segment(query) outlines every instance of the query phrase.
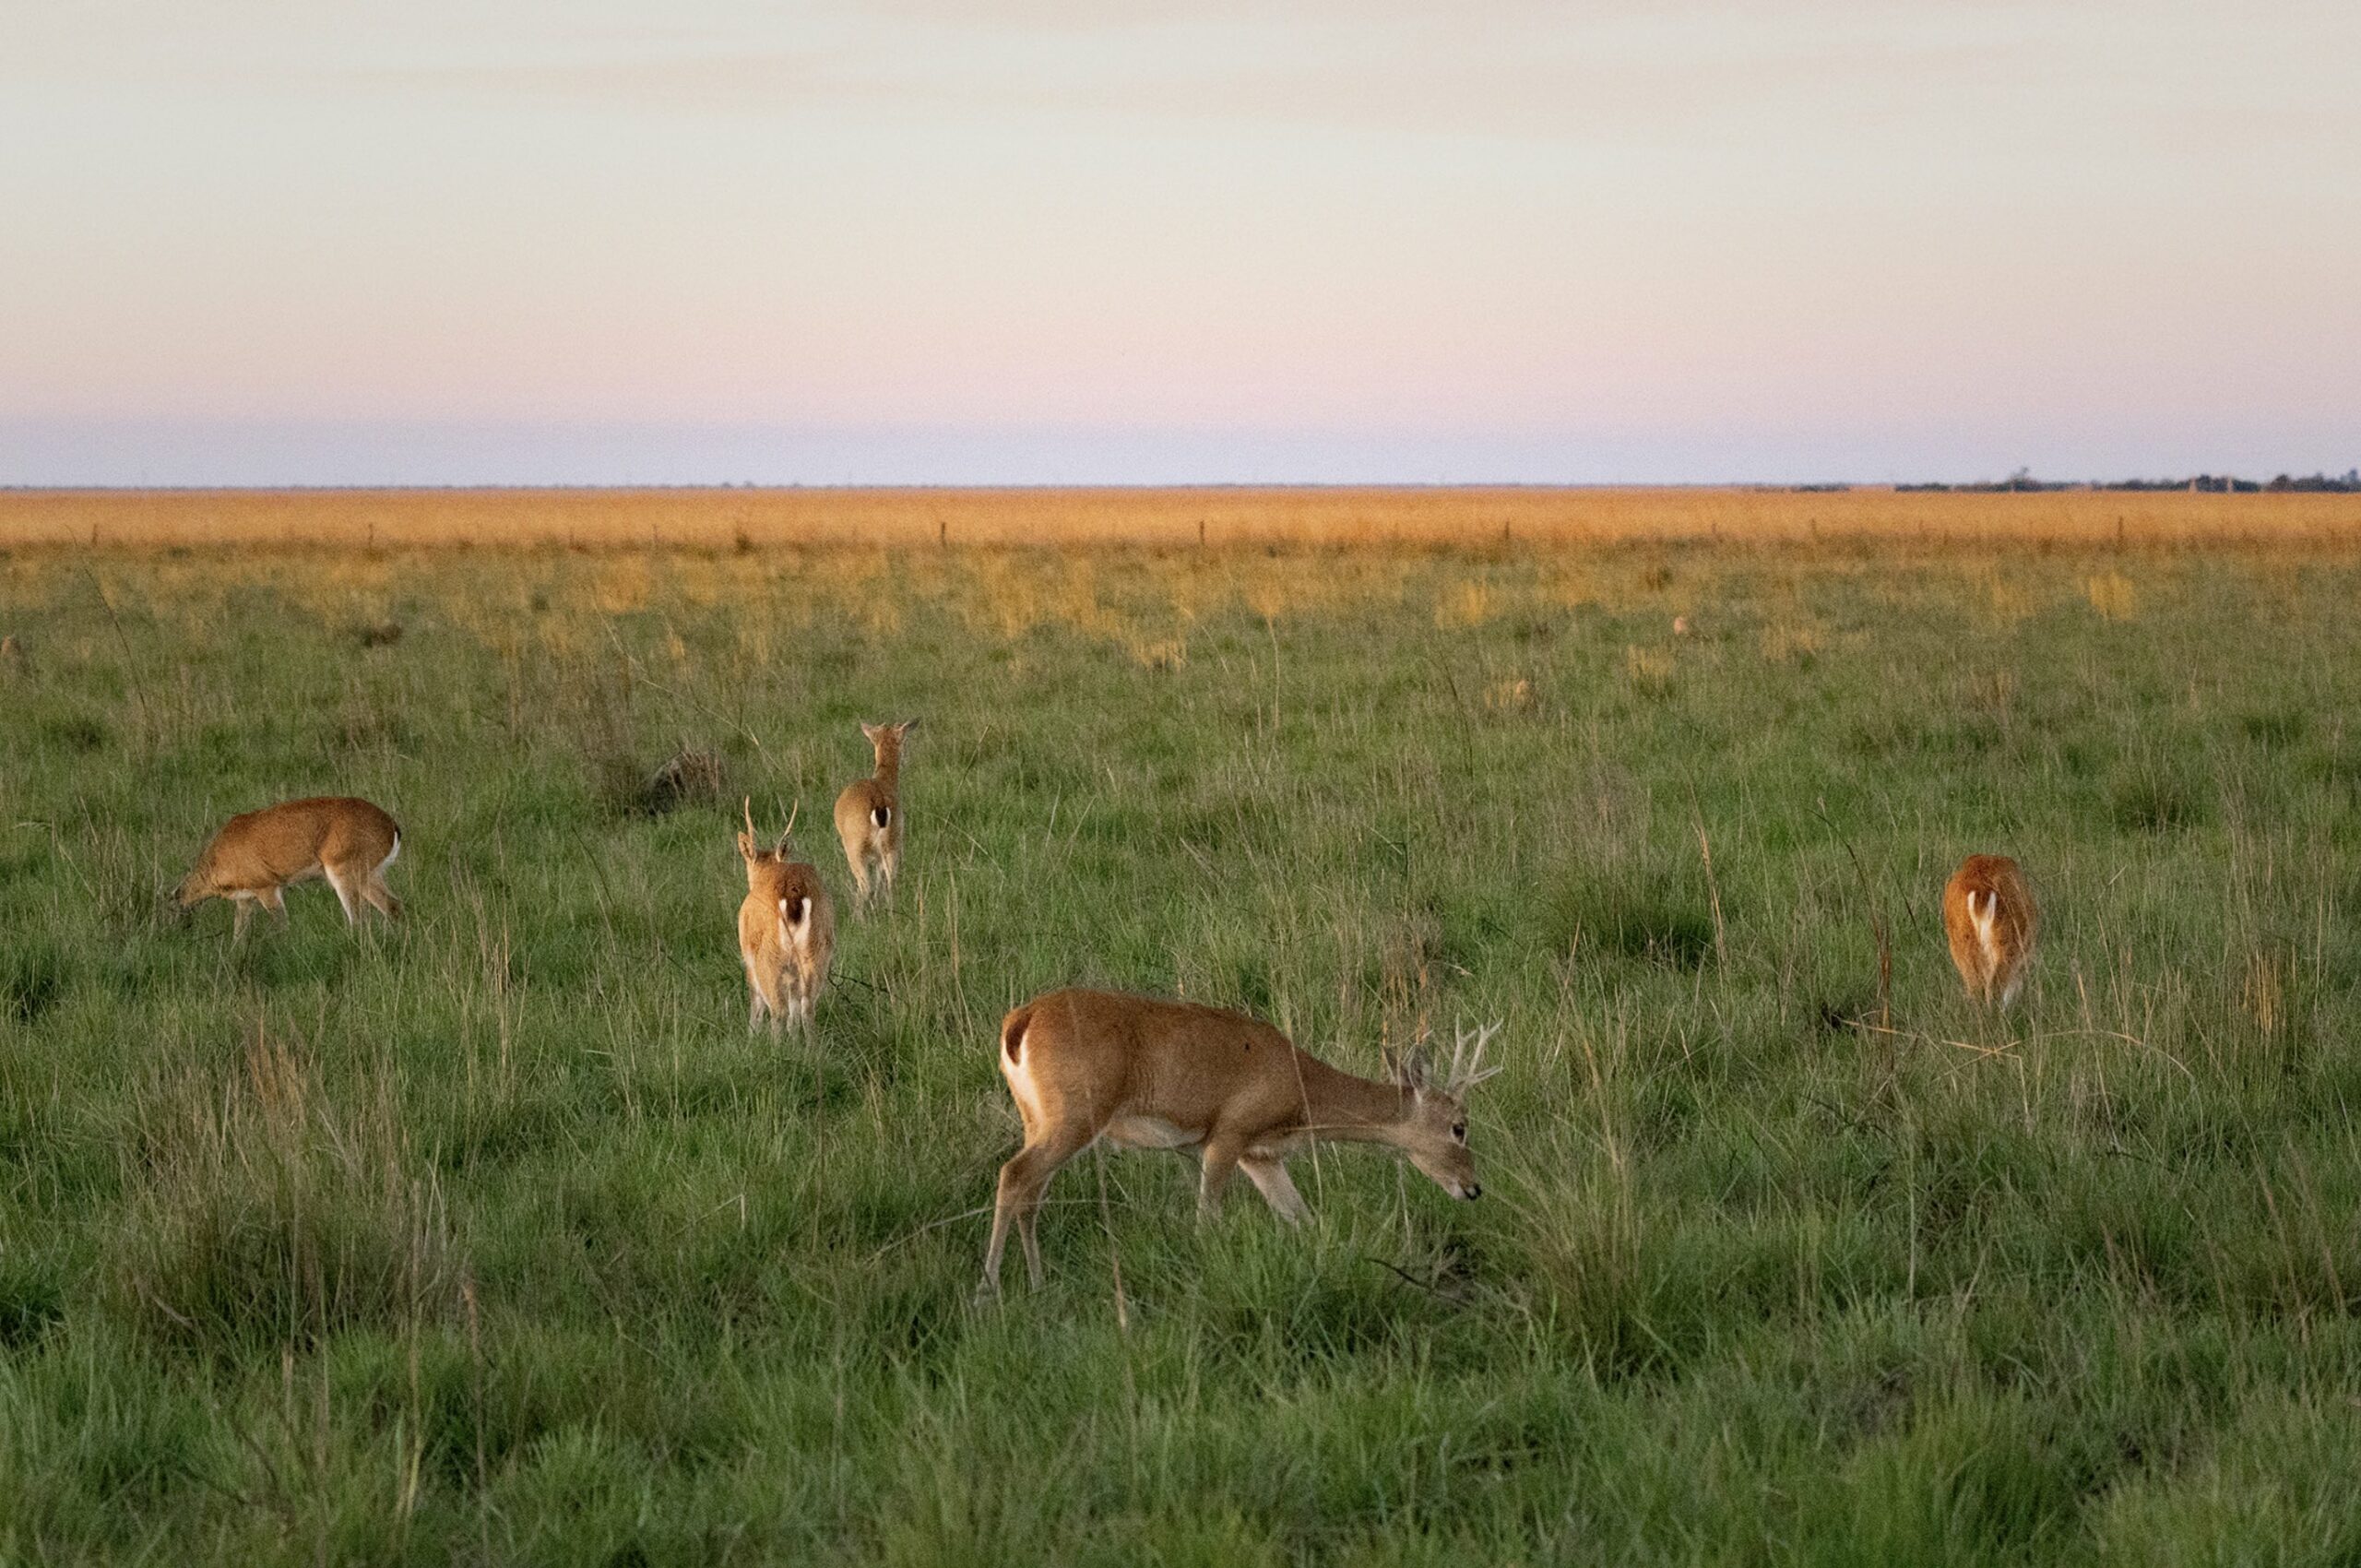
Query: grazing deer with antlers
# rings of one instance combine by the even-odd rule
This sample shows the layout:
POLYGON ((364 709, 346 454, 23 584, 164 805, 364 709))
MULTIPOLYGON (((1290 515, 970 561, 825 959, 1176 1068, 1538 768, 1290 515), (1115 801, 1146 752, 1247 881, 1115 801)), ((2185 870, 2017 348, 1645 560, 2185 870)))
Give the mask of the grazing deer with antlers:
POLYGON ((760 848, 752 822, 750 796, 744 802, 745 828, 736 837, 749 886, 738 915, 740 950, 751 992, 750 1034, 760 1028, 766 1015, 776 1037, 784 1019, 808 1030, 833 956, 833 917, 829 897, 814 866, 789 858, 795 812, 773 849, 760 848))
POLYGON ((874 776, 850 784, 840 794, 834 807, 834 821, 857 885, 857 904, 865 908, 872 895, 871 861, 874 860, 879 886, 889 898, 898 872, 903 846, 904 822, 898 797, 898 777, 904 741, 918 720, 908 719, 879 726, 864 722, 860 726, 874 750, 874 776))
POLYGON ((1019 1231, 1031 1281, 1038 1286, 1042 1273, 1034 1221, 1047 1184, 1064 1163, 1100 1139, 1118 1146, 1194 1152, 1201 1163, 1199 1214, 1214 1214, 1233 1173, 1242 1170, 1280 1218, 1293 1225, 1310 1214, 1284 1163, 1319 1139, 1388 1144, 1455 1199, 1475 1199, 1480 1192, 1466 1139, 1465 1095, 1490 1074, 1480 1060, 1498 1026, 1461 1034, 1447 1064, 1438 1073, 1423 1047, 1403 1058, 1389 1083, 1347 1075, 1299 1050, 1277 1028, 1246 1015, 1188 1003, 1078 989, 1051 992, 1010 1012, 1001 1028, 999 1066, 1023 1119, 1026 1145, 1001 1170, 980 1295, 996 1295, 1004 1245, 1012 1222, 1019 1231))
POLYGON ((2039 923, 2038 909, 2030 885, 2013 858, 1980 854, 1968 856, 1947 884, 1942 896, 1942 912, 1952 956, 1972 1001, 2008 1009, 2017 996, 2031 961, 2039 923))
POLYGON ((242 939, 257 903, 284 923, 283 891, 288 885, 324 875, 338 897, 349 925, 359 922, 362 903, 396 919, 402 908, 384 880, 384 873, 401 850, 401 833, 392 817, 375 804, 358 798, 312 798, 284 802, 232 817, 212 838, 173 896, 184 911, 217 896, 234 901, 233 938, 242 939))

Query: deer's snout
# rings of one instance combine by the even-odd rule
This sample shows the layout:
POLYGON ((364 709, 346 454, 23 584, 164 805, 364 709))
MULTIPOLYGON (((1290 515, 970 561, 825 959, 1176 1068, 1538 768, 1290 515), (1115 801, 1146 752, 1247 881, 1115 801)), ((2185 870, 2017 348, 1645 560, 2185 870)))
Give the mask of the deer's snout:
POLYGON ((1453 1199, 1463 1201, 1472 1200, 1480 1194, 1480 1185, 1477 1178, 1473 1161, 1463 1147, 1454 1146, 1442 1151, 1423 1151, 1413 1155, 1412 1161, 1426 1176, 1453 1199))

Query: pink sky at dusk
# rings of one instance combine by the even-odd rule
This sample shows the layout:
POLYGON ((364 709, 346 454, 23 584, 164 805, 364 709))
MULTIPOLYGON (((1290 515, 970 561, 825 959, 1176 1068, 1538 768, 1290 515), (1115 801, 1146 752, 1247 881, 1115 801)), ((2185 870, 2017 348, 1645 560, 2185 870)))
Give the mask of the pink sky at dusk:
POLYGON ((2361 8, 2347 4, 1759 5, 1136 4, 570 5, 108 3, 0 15, 0 483, 1862 480, 2343 469, 2361 457, 2361 8))

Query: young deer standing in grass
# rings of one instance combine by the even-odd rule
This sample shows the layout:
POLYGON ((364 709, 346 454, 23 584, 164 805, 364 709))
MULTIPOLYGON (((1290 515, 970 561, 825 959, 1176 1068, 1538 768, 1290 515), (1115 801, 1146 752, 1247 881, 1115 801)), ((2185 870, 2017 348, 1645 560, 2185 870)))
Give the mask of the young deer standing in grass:
POLYGON ((746 826, 736 840, 746 869, 748 890, 738 913, 739 945, 751 992, 750 1033, 759 1028, 767 1014, 772 1034, 778 1034, 783 1020, 809 1029, 833 953, 833 917, 829 898, 814 867, 789 858, 793 817, 772 849, 760 848, 753 826, 750 796, 744 804, 746 826))
POLYGON ((243 938, 256 903, 284 922, 283 890, 289 885, 323 874, 338 895, 349 924, 358 923, 362 902, 395 919, 402 909, 384 880, 384 873, 400 852, 401 834, 394 820, 377 805, 358 798, 312 798, 284 802, 232 817, 211 839, 174 895, 184 911, 217 896, 234 901, 233 937, 243 938))
POLYGON ((903 742, 918 720, 908 719, 887 725, 861 724, 861 730, 874 748, 875 776, 850 784, 840 793, 834 809, 834 821, 857 885, 857 904, 865 908, 872 893, 871 861, 875 861, 877 884, 889 898, 898 872, 903 846, 904 822, 898 797, 898 778, 903 742))
POLYGON ((1012 1222, 1019 1231, 1031 1282, 1042 1279, 1035 1220, 1044 1190, 1061 1166, 1101 1138, 1119 1147, 1174 1149, 1200 1158, 1200 1217, 1212 1215, 1235 1170, 1243 1170, 1278 1217, 1292 1225, 1310 1213, 1284 1164, 1319 1139, 1388 1144, 1455 1199, 1475 1199, 1480 1192, 1466 1139, 1465 1094, 1487 1076, 1480 1058, 1497 1026, 1460 1035, 1448 1063, 1438 1073, 1422 1047, 1403 1059, 1392 1082, 1370 1081, 1340 1071, 1295 1048, 1275 1028, 1248 1016, 1197 1004, 1086 990, 1065 990, 1045 995, 1008 1014, 1001 1030, 999 1065, 1024 1121, 1025 1146, 1001 1170, 980 1295, 996 1295, 1003 1249, 1012 1222))
POLYGON ((2032 957, 2039 922, 2038 909, 2029 885, 2013 858, 1978 854, 1967 858, 1945 885, 1941 909, 1952 956, 1972 1001, 2008 1009, 2017 996, 2032 957))

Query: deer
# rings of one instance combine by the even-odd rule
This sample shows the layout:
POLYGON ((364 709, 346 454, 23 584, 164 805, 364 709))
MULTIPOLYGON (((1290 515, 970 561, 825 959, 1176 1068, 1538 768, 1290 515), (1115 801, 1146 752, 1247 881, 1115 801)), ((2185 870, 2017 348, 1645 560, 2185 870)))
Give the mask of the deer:
POLYGON ((385 882, 385 873, 400 852, 403 836, 394 819, 374 802, 352 797, 319 797, 286 802, 231 817, 212 837, 172 896, 184 913, 218 896, 234 902, 233 940, 243 939, 255 907, 259 905, 285 925, 284 889, 315 876, 324 876, 337 894, 349 926, 361 922, 364 905, 396 920, 403 908, 385 882))
POLYGON ((1032 1287, 1043 1280, 1035 1221, 1047 1186, 1059 1169, 1093 1144, 1194 1154, 1200 1164, 1198 1213, 1202 1222, 1215 1216, 1233 1174, 1242 1170, 1280 1221, 1295 1226, 1310 1216, 1285 1162, 1322 1140, 1388 1145, 1455 1200, 1475 1200, 1481 1193, 1467 1142, 1466 1093, 1495 1072, 1481 1062, 1498 1025, 1461 1033, 1442 1068, 1422 1044, 1393 1062, 1390 1081, 1367 1079, 1339 1070, 1294 1046, 1279 1029, 1250 1015, 1192 1003, 1070 988, 1043 995, 1009 1012, 999 1033, 999 1067, 1022 1118, 1025 1145, 1001 1170, 979 1300, 997 1298, 1003 1250, 1012 1225, 1019 1234, 1032 1287))
POLYGON ((808 1031, 812 1027, 817 997, 826 979, 834 946, 834 923, 830 899, 814 866, 790 858, 795 812, 772 849, 760 847, 751 814, 751 796, 744 801, 745 828, 736 836, 749 886, 738 913, 739 946, 751 994, 749 1034, 759 1030, 767 1016, 771 1034, 777 1038, 784 1021, 808 1031))
POLYGON ((898 778, 903 743, 918 720, 908 719, 876 726, 863 721, 860 727, 873 748, 875 775, 847 786, 835 803, 834 822, 856 883, 856 905, 865 909, 873 894, 870 861, 875 861, 876 885, 889 900, 901 860, 905 826, 898 796, 898 778))
POLYGON ((2039 911, 2032 889, 2015 860, 2003 856, 1977 854, 1967 857, 1944 886, 1942 912, 1952 956, 1972 1002, 2007 1010, 2015 1000, 2030 965, 2039 924, 2039 911))

